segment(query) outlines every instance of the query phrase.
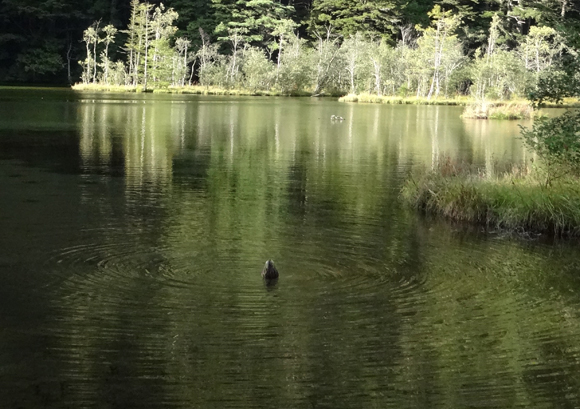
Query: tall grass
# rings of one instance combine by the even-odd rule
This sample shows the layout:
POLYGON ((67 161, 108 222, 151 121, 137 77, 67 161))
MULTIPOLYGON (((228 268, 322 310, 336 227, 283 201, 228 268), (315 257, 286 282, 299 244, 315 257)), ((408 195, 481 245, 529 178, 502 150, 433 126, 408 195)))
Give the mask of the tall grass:
POLYGON ((401 194, 403 199, 413 207, 427 213, 438 214, 456 220, 484 225, 490 227, 518 231, 538 232, 559 236, 565 235, 580 236, 580 185, 576 179, 571 177, 547 187, 534 171, 527 168, 519 167, 496 178, 489 178, 483 173, 452 161, 448 158, 443 158, 433 170, 421 169, 412 174, 403 186, 401 194))

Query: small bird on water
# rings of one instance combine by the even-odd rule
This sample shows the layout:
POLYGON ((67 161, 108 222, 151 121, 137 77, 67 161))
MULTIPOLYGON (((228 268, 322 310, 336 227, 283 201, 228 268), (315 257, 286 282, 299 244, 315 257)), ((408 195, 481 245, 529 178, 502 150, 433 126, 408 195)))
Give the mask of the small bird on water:
POLYGON ((264 268, 261 274, 263 278, 267 280, 276 279, 280 276, 272 260, 268 260, 265 264, 264 268))

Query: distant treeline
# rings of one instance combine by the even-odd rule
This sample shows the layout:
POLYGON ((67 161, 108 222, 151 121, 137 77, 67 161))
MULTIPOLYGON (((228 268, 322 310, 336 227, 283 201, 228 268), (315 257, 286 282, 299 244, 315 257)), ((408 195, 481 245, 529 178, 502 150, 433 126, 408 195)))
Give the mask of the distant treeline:
POLYGON ((165 3, 113 0, 74 1, 70 0, 3 0, 0 4, 0 82, 33 82, 120 85, 150 89, 193 84, 255 90, 274 90, 284 93, 368 93, 387 95, 433 97, 460 93, 504 99, 524 95, 547 71, 556 69, 560 58, 575 54, 580 42, 580 4, 571 0, 501 1, 497 0, 384 0, 363 2, 356 0, 298 0, 293 2, 264 0, 169 0, 165 3))

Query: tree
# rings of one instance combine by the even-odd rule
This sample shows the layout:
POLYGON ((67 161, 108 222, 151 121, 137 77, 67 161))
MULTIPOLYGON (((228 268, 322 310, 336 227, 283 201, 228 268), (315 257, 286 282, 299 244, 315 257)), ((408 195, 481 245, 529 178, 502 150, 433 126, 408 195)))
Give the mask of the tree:
MULTIPOLYGON (((543 161, 546 187, 561 177, 572 175, 576 177, 580 176, 580 109, 570 109, 562 115, 552 118, 541 118, 534 122, 532 129, 521 128, 521 133, 524 143, 538 155, 543 161)), ((529 97, 536 107, 545 101, 561 102, 564 97, 580 97, 580 74, 577 68, 580 62, 580 58, 576 55, 564 59, 555 66, 544 71, 545 76, 540 76, 536 89, 529 97)))
POLYGON ((322 91, 329 83, 334 70, 336 70, 335 60, 337 59, 340 50, 339 45, 339 37, 332 33, 332 28, 329 26, 324 34, 315 33, 317 40, 312 54, 313 58, 312 63, 315 68, 314 79, 314 88, 313 95, 320 95, 322 91))
POLYGON ((332 25, 334 32, 346 38, 359 32, 369 34, 390 38, 393 34, 397 32, 397 25, 401 20, 400 10, 402 9, 404 3, 398 0, 379 0, 369 1, 347 0, 314 0, 311 14, 308 24, 310 34, 316 37, 316 32, 323 32, 328 25, 332 25))
POLYGON ((129 54, 129 74, 131 77, 132 86, 137 86, 142 78, 143 89, 147 89, 148 70, 148 60, 149 48, 151 41, 152 28, 150 23, 151 19, 151 12, 153 5, 146 3, 140 3, 139 0, 131 0, 131 13, 129 25, 126 31, 127 37, 127 41, 125 47, 129 54))
POLYGON ((96 83, 96 71, 97 67, 96 52, 96 48, 99 41, 99 24, 97 21, 83 32, 83 40, 86 45, 86 50, 87 56, 83 64, 85 68, 83 75, 83 83, 87 84, 88 82, 96 83))
POLYGON ((238 64, 238 54, 242 46, 245 42, 247 37, 243 35, 247 33, 247 29, 239 27, 235 28, 227 28, 222 23, 215 29, 220 31, 225 30, 227 31, 227 36, 218 38, 223 41, 226 40, 231 44, 232 54, 230 60, 231 62, 230 67, 228 70, 228 81, 231 85, 235 83, 239 67, 238 64))
MULTIPOLYGON (((175 46, 179 56, 178 63, 175 67, 174 72, 175 74, 173 79, 173 83, 181 86, 185 85, 186 78, 188 74, 188 66, 189 60, 188 49, 191 45, 191 42, 188 38, 181 37, 176 39, 175 46), (180 81, 176 81, 178 77, 180 81)), ((193 72, 193 66, 192 69, 193 72)))
POLYGON ((310 62, 309 51, 306 46, 306 40, 300 38, 295 34, 288 38, 285 50, 280 59, 280 68, 277 74, 277 85, 283 93, 291 93, 303 90, 310 85, 313 76, 312 73, 313 71, 310 62))
POLYGON ((244 76, 244 87, 253 91, 270 89, 274 80, 275 80, 274 75, 273 65, 266 56, 264 50, 254 47, 249 47, 244 49, 243 54, 243 61, 242 72, 244 76))
POLYGON ((105 45, 105 49, 103 55, 103 63, 102 61, 104 71, 103 75, 103 79, 104 83, 109 84, 109 69, 110 65, 109 56, 109 46, 114 40, 118 30, 112 25, 108 25, 103 28, 103 33, 105 33, 105 37, 101 40, 105 45))
POLYGON ((387 45, 383 38, 379 40, 371 42, 367 48, 367 55, 372 64, 372 73, 374 81, 374 91, 380 97, 383 93, 383 85, 385 74, 385 68, 392 58, 393 49, 387 45))
POLYGON ((216 64, 220 58, 219 57, 218 48, 217 44, 212 44, 210 41, 210 37, 199 27, 199 31, 202 42, 202 46, 197 50, 196 57, 199 62, 199 79, 201 84, 206 86, 210 85, 210 74, 212 70, 212 66, 216 64))
POLYGON ((265 49, 273 43, 281 27, 288 26, 292 24, 289 20, 294 11, 293 6, 286 6, 275 0, 238 0, 232 4, 223 3, 217 0, 213 0, 214 7, 220 11, 224 18, 216 28, 216 33, 221 34, 222 38, 227 38, 233 33, 240 35, 243 42, 253 46, 257 46, 265 49))
POLYGON ((363 56, 365 49, 366 43, 361 33, 357 32, 355 35, 351 35, 342 43, 341 49, 345 55, 346 67, 349 76, 350 86, 350 93, 356 93, 357 89, 356 85, 358 78, 358 74, 362 64, 363 64, 363 56))
POLYGON ((162 80, 164 84, 170 82, 173 71, 170 64, 168 62, 173 60, 174 51, 170 45, 170 41, 177 30, 173 23, 179 15, 171 8, 166 10, 162 3, 160 6, 155 8, 153 12, 150 25, 152 34, 151 47, 151 57, 150 59, 152 80, 157 87, 162 80))
POLYGON ((274 28, 273 32, 271 33, 274 38, 278 38, 278 42, 273 42, 269 47, 270 51, 277 51, 277 57, 276 80, 278 81, 282 57, 284 47, 288 40, 288 38, 292 36, 297 26, 298 25, 289 19, 281 19, 274 28))
POLYGON ((519 47, 521 57, 525 63, 526 69, 534 71, 538 74, 543 70, 552 66, 555 57, 561 54, 566 48, 562 37, 553 28, 543 26, 539 27, 535 26, 530 28, 529 34, 524 37, 519 47))
POLYGON ((433 74, 429 91, 427 97, 430 99, 433 95, 438 96, 440 92, 442 79, 444 76, 444 63, 447 58, 447 64, 454 65, 453 60, 448 58, 451 50, 456 51, 458 46, 458 41, 457 36, 453 34, 459 23, 458 19, 448 11, 443 11, 437 4, 428 15, 433 18, 432 27, 423 30, 423 35, 418 41, 419 47, 432 55, 431 63, 433 74))

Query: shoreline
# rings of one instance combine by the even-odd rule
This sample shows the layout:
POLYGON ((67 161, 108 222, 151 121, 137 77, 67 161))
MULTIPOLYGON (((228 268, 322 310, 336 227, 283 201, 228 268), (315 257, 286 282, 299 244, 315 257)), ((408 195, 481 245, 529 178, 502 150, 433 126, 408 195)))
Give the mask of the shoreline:
POLYGON ((580 108, 580 99, 566 98, 559 104, 546 102, 541 104, 538 108, 533 108, 530 102, 524 99, 505 101, 498 100, 478 101, 468 96, 458 96, 450 98, 437 98, 429 99, 422 97, 379 96, 372 94, 360 94, 324 93, 316 95, 306 91, 296 91, 285 93, 275 90, 254 90, 197 85, 180 87, 152 88, 145 90, 140 86, 123 86, 96 84, 84 84, 78 83, 71 86, 42 86, 20 85, 0 85, 0 90, 30 89, 59 90, 67 89, 82 92, 140 93, 230 96, 266 96, 289 97, 337 98, 338 102, 372 104, 403 105, 428 105, 451 106, 463 106, 464 110, 460 117, 467 119, 494 119, 505 120, 537 118, 542 115, 540 108, 580 108))

